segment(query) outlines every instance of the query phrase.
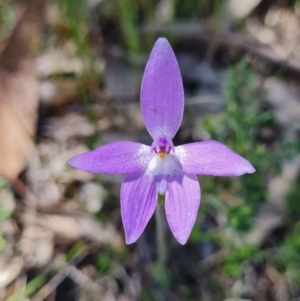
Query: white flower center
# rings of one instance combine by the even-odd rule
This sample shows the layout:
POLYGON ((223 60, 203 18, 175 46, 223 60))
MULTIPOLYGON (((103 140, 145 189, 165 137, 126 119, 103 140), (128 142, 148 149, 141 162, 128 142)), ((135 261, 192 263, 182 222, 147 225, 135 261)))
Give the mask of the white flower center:
POLYGON ((157 182, 157 189, 160 194, 164 194, 166 192, 168 185, 168 179, 172 177, 181 172, 180 167, 176 163, 172 157, 172 156, 167 154, 164 156, 157 154, 151 160, 148 165, 148 170, 155 178, 157 182))
POLYGON ((165 175, 172 176, 178 171, 178 167, 177 165, 171 157, 172 156, 167 155, 164 157, 163 158, 158 155, 155 155, 151 160, 149 163, 148 168, 152 175, 156 176, 159 175, 165 175))

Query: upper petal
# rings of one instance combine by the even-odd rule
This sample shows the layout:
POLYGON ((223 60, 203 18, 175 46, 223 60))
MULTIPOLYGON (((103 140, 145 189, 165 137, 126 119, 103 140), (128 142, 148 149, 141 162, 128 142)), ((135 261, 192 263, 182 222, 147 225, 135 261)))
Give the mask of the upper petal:
POLYGON ((155 211, 157 199, 157 193, 156 188, 153 177, 148 174, 135 173, 137 174, 126 175, 122 184, 121 191, 121 209, 122 219, 125 231, 126 239, 126 243, 129 244, 134 243, 140 236, 144 230, 149 220, 155 211))
POLYGON ((114 174, 112 173, 120 174, 133 173, 144 169, 152 158, 150 147, 139 143, 122 141, 107 144, 96 149, 76 156, 69 160, 68 164, 75 168, 94 173, 103 173, 114 174))
POLYGON ((180 244, 185 244, 190 234, 194 224, 196 220, 197 214, 199 208, 201 195, 200 194, 200 186, 197 177, 194 175, 183 175, 183 176, 174 181, 170 183, 168 189, 166 193, 165 202, 165 208, 167 220, 171 230, 174 236, 180 244))
POLYGON ((159 38, 155 44, 146 66, 142 82, 141 93, 141 105, 143 117, 146 127, 153 139, 157 138, 159 135, 163 134, 172 139, 176 133, 181 123, 184 107, 184 94, 182 80, 179 67, 174 53, 168 41, 164 38, 159 38))
POLYGON ((203 175, 224 176, 239 176, 248 173, 253 173, 255 170, 251 163, 241 156, 236 153, 220 142, 210 140, 208 141, 198 142, 175 147, 175 152, 182 165, 184 172, 203 175))

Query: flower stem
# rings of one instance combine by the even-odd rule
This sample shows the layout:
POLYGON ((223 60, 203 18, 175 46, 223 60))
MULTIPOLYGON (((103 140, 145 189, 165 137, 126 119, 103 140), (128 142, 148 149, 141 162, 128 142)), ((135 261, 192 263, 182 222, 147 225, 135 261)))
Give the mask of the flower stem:
POLYGON ((167 256, 167 252, 165 224, 165 217, 163 205, 164 205, 164 197, 159 194, 158 202, 155 214, 156 226, 156 232, 157 248, 158 256, 157 261, 154 267, 154 275, 158 283, 164 288, 169 288, 171 279, 170 275, 166 267, 167 256))
POLYGON ((162 202, 158 202, 155 214, 156 224, 156 235, 158 251, 158 264, 161 270, 165 270, 166 260, 166 256, 167 252, 166 247, 165 230, 164 219, 164 213, 163 204, 162 202))

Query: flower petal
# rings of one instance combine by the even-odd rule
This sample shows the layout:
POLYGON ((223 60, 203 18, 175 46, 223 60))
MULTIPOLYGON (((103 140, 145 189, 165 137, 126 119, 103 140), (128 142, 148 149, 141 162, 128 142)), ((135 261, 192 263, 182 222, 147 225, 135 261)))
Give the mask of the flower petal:
POLYGON ((157 199, 157 195, 156 186, 153 178, 151 175, 143 173, 134 173, 136 174, 126 175, 122 184, 121 191, 121 209, 122 219, 125 231, 126 239, 126 243, 129 244, 134 243, 140 236, 144 230, 149 220, 155 211, 157 199))
POLYGON ((170 183, 168 189, 166 193, 165 202, 165 208, 167 220, 171 230, 174 236, 180 244, 185 244, 190 234, 196 219, 200 203, 200 186, 196 175, 183 175, 183 176, 170 183))
POLYGON ((148 131, 152 137, 154 139, 163 134, 172 139, 176 133, 181 123, 184 107, 184 94, 182 81, 179 67, 174 53, 168 41, 164 38, 159 38, 154 46, 146 66, 143 78, 141 90, 141 105, 144 122, 148 131))
POLYGON ((75 168, 85 171, 95 173, 121 174, 138 172, 144 168, 148 164, 152 157, 150 147, 139 143, 131 142, 119 141, 102 146, 94 150, 75 156, 69 160, 68 164, 75 168))
POLYGON ((175 152, 182 165, 184 172, 202 175, 225 176, 239 176, 248 173, 252 174, 255 170, 251 163, 241 156, 236 153, 220 142, 210 140, 208 141, 198 142, 175 147, 175 152))

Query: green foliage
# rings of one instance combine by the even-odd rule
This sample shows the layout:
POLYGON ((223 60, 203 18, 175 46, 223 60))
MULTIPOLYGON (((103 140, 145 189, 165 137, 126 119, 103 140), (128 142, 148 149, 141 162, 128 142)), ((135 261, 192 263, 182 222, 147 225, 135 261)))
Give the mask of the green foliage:
MULTIPOLYGON (((115 0, 110 2, 110 17, 116 29, 117 33, 121 33, 119 37, 128 52, 137 53, 142 50, 146 50, 148 52, 152 47, 157 37, 149 32, 146 34, 139 34, 139 27, 147 26, 160 21, 156 19, 156 13, 159 9, 157 0, 115 0)), ((207 16, 211 14, 218 15, 225 0, 202 1, 194 0, 188 1, 170 0, 165 4, 168 6, 169 14, 168 20, 163 20, 170 22, 183 19, 192 20, 207 16)))
POLYGON ((282 160, 295 155, 299 149, 293 142, 288 148, 286 143, 282 142, 278 142, 275 148, 263 139, 261 134, 264 127, 271 127, 273 122, 273 114, 269 111, 263 112, 258 101, 257 102, 254 88, 256 85, 257 80, 250 68, 247 59, 243 59, 239 64, 230 68, 226 76, 225 87, 225 112, 216 116, 206 116, 203 121, 204 127, 212 138, 222 142, 241 155, 246 158, 253 164, 256 169, 256 173, 249 175, 244 175, 243 177, 226 179, 213 179, 213 185, 209 184, 209 188, 214 187, 215 191, 221 191, 225 189, 234 195, 244 200, 245 206, 237 206, 228 210, 229 224, 236 229, 245 231, 249 229, 251 225, 251 218, 262 204, 266 201, 268 195, 265 182, 269 176, 279 171, 282 160))
POLYGON ((205 17, 209 15, 218 13, 221 7, 224 2, 223 0, 205 1, 201 1, 195 0, 185 1, 175 0, 174 8, 176 17, 180 19, 189 19, 187 20, 199 19, 203 17, 205 17))
POLYGON ((300 0, 290 0, 291 4, 297 7, 300 5, 300 0))
MULTIPOLYGON (((264 111, 257 100, 255 88, 258 80, 250 69, 247 59, 243 59, 239 64, 230 68, 226 75, 224 88, 225 92, 225 109, 223 113, 216 116, 206 116, 203 121, 204 128, 211 138, 222 142, 251 162, 256 169, 256 173, 236 178, 206 178, 202 183, 203 190, 220 198, 222 192, 226 191, 236 200, 241 200, 228 205, 222 203, 215 197, 210 197, 214 202, 209 202, 211 207, 219 207, 218 211, 222 210, 227 216, 227 226, 239 231, 247 232, 251 228, 253 217, 262 204, 267 200, 268 194, 266 185, 267 179, 280 171, 282 162, 291 159, 300 152, 300 141, 287 142, 277 133, 276 141, 267 141, 262 134, 264 128, 275 128, 272 111, 264 111), (218 202, 222 204, 217 206, 218 202)), ((283 243, 274 261, 279 269, 290 270, 295 279, 300 279, 299 267, 300 238, 300 226, 298 225, 292 233, 283 243)), ((230 245, 227 249, 225 240, 220 240, 220 244, 224 247, 225 254, 224 273, 231 277, 236 277, 240 274, 242 262, 260 256, 267 256, 263 251, 258 252, 255 247, 248 245, 230 245)), ((286 207, 289 214, 296 219, 300 217, 299 202, 300 191, 299 184, 300 176, 295 180, 294 187, 287 197, 286 207)))
POLYGON ((39 275, 33 279, 24 286, 17 291, 11 296, 7 299, 5 300, 8 301, 21 301, 27 299, 30 295, 36 291, 44 285, 47 279, 46 275, 39 275))
POLYGON ((286 209, 290 216, 296 220, 299 220, 300 214, 300 208, 299 204, 300 198, 300 185, 299 187, 300 179, 300 175, 298 175, 298 176, 294 182, 293 185, 294 183, 292 190, 290 191, 286 197, 286 209))
POLYGON ((6 32, 10 30, 14 24, 16 17, 15 13, 12 6, 9 2, 8 0, 2 0, 0 3, 0 40, 5 36, 6 32))
POLYGON ((74 1, 70 0, 62 0, 57 2, 60 6, 67 17, 66 20, 69 24, 68 24, 70 28, 72 37, 74 40, 78 49, 79 53, 90 51, 89 43, 87 43, 86 39, 89 31, 88 24, 88 14, 85 0, 80 0, 76 1, 76 5, 75 6, 74 1))
POLYGON ((89 105, 92 97, 90 88, 99 84, 99 75, 96 69, 95 55, 91 44, 89 38, 90 27, 89 26, 89 12, 88 12, 86 0, 82 0, 76 1, 76 6, 72 0, 55 0, 61 9, 65 17, 66 24, 70 31, 70 39, 72 39, 76 47, 77 53, 80 57, 84 67, 83 74, 81 74, 81 83, 79 88, 80 98, 86 109, 86 115, 90 122, 94 126, 95 130, 93 135, 87 139, 86 144, 90 149, 95 148, 99 141, 98 142, 99 137, 97 121, 95 114, 89 105))
POLYGON ((9 218, 11 216, 11 212, 9 212, 0 207, 0 221, 2 221, 9 218))
POLYGON ((251 225, 251 218, 253 214, 252 209, 248 206, 235 206, 228 209, 228 221, 230 226, 241 231, 246 231, 250 229, 251 225))
MULTIPOLYGON (((81 57, 81 59, 84 64, 83 85, 82 90, 87 86, 87 81, 94 78, 98 78, 97 70, 95 68, 96 65, 94 52, 89 38, 90 31, 89 20, 89 12, 87 6, 86 0, 78 0, 75 5, 74 1, 70 0, 55 0, 57 4, 61 10, 64 17, 65 24, 70 32, 70 38, 73 40, 76 47, 77 54, 81 57)), ((86 95, 82 95, 83 98, 86 95)))
POLYGON ((222 243, 223 239, 223 237, 220 237, 220 233, 217 228, 213 229, 210 229, 210 231, 203 231, 198 227, 193 227, 192 231, 189 238, 189 242, 192 243, 198 243, 199 241, 204 242, 210 242, 218 244, 218 243, 222 243))
POLYGON ((119 38, 127 51, 127 52, 136 54, 143 50, 150 51, 156 39, 155 34, 148 33, 142 36, 139 33, 139 27, 146 26, 154 21, 155 13, 155 8, 158 1, 152 0, 115 0, 110 3, 110 17, 116 29, 116 34, 120 33, 118 38, 119 38))
MULTIPOLYGON (((0 222, 10 218, 12 213, 2 208, 2 200, 3 196, 2 195, 5 190, 6 188, 7 190, 7 184, 5 180, 1 178, 0 179, 0 222)), ((5 245, 5 240, 1 233, 0 234, 0 251, 4 249, 5 245)))
POLYGON ((299 259, 300 247, 300 223, 298 222, 294 227, 291 233, 287 235, 284 241, 277 252, 273 259, 273 262, 278 270, 284 272, 284 271, 288 272, 291 279, 289 280, 295 285, 300 286, 300 263, 299 259))
POLYGON ((0 176, 0 189, 6 186, 6 181, 2 178, 0 176))
POLYGON ((137 0, 118 0, 119 10, 119 11, 121 18, 121 22, 124 40, 125 43, 130 51, 137 53, 139 50, 139 42, 137 29, 138 21, 138 4, 137 0))
POLYGON ((111 258, 110 253, 104 251, 99 254, 98 254, 96 262, 96 266, 98 270, 101 274, 104 274, 108 272, 111 266, 111 258))
POLYGON ((236 247, 232 250, 226 253, 225 258, 225 263, 223 267, 223 272, 227 275, 234 278, 240 276, 242 269, 241 271, 242 266, 241 263, 247 260, 252 259, 256 256, 260 255, 258 249, 251 245, 245 244, 238 247, 236 247))
POLYGON ((70 262, 71 261, 81 253, 82 253, 86 246, 82 241, 79 241, 76 243, 66 252, 65 257, 66 262, 70 262))

